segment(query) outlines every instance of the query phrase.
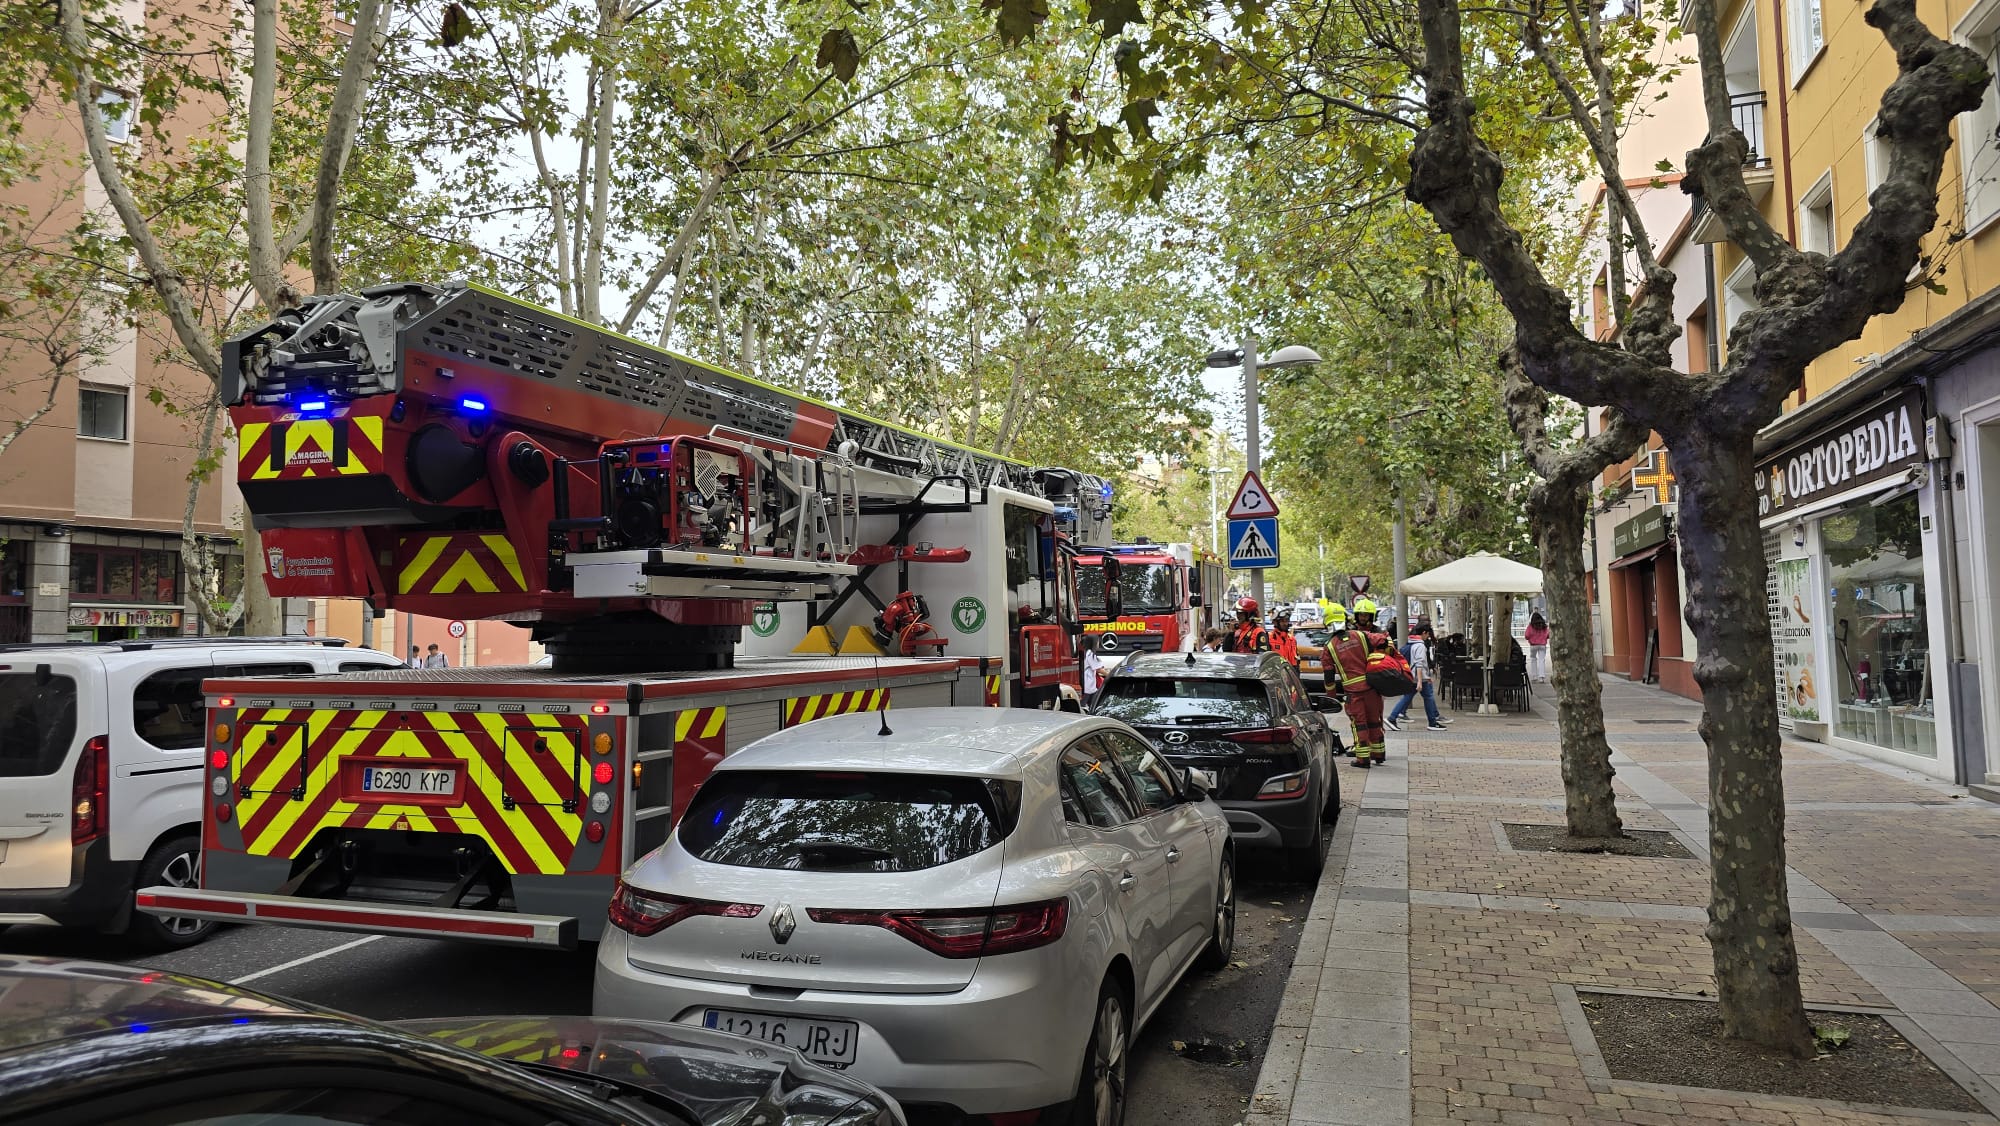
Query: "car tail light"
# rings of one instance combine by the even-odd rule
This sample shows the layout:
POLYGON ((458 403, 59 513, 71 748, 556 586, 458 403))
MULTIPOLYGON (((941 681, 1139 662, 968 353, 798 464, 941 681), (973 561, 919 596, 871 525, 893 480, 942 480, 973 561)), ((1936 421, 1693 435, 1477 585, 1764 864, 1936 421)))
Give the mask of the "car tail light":
POLYGON ((944 958, 971 958, 1020 951, 1048 945, 1061 938, 1067 926, 1068 899, 1056 899, 1036 903, 980 910, 882 911, 808 908, 808 916, 817 923, 876 926, 887 929, 944 958))
POLYGON ((612 926, 641 937, 653 935, 689 918, 704 916, 735 918, 753 918, 761 913, 762 905, 701 900, 642 891, 632 887, 621 879, 616 886, 608 909, 608 920, 612 926))
POLYGON ((72 787, 72 845, 88 844, 103 835, 108 809, 108 782, 109 778, 108 737, 100 735, 87 740, 75 766, 72 787))
POLYGON ((1303 771, 1270 777, 1260 787, 1255 800, 1269 800, 1294 798, 1303 796, 1307 793, 1309 776, 1307 772, 1303 771))
POLYGON ((1292 727, 1280 726, 1244 730, 1229 734, 1225 738, 1232 742, 1258 744, 1289 744, 1295 741, 1296 732, 1292 727))

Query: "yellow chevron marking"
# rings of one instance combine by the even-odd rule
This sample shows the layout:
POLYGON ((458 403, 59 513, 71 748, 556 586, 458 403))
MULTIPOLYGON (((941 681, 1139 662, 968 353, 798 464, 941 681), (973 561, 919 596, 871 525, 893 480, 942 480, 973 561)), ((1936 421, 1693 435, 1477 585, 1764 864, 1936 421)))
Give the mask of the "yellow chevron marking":
POLYGON ((432 587, 430 593, 441 595, 453 593, 461 586, 469 587, 474 593, 497 593, 499 588, 486 573, 470 550, 464 550, 432 587))
POLYGON ((415 592, 416 584, 442 554, 449 542, 449 537, 432 537, 426 539, 418 551, 402 569, 398 577, 398 593, 410 593, 415 592))
POLYGON ((492 553, 514 582, 515 589, 526 590, 526 582, 517 553, 505 535, 481 535, 480 540, 492 553))

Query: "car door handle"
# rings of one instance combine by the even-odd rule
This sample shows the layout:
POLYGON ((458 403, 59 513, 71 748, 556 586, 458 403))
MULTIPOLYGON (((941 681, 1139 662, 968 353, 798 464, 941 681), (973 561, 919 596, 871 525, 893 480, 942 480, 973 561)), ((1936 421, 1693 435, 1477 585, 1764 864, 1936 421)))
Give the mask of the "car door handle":
POLYGON ((1181 856, 1181 851, 1178 847, 1170 846, 1166 852, 1165 856, 1168 863, 1177 863, 1181 856))
POLYGON ((1136 876, 1129 872, 1126 872, 1119 881, 1119 885, 1121 892, 1131 892, 1138 882, 1136 876))

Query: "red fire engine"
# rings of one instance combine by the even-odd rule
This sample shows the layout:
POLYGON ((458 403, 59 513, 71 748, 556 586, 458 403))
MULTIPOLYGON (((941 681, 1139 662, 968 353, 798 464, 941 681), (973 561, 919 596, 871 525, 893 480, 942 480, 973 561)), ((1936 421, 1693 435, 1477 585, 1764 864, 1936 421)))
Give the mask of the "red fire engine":
POLYGON ((160 915, 553 946, 596 938, 617 872, 664 840, 680 808, 720 757, 777 728, 845 712, 928 705, 1048 705, 1077 674, 1074 542, 1091 542, 1108 528, 1108 487, 1092 475, 1025 464, 953 445, 677 355, 477 286, 408 284, 313 299, 228 343, 224 393, 240 435, 239 481, 276 595, 367 598, 375 610, 510 621, 531 629, 553 655, 553 668, 422 670, 209 682, 203 887, 142 889, 139 908, 160 915), (781 640, 784 606, 802 607, 798 655, 737 642, 781 640), (862 606, 877 610, 875 627, 832 644, 829 629, 862 606))
POLYGON ((1080 549, 1077 560, 1081 618, 1086 639, 1103 654, 1190 650, 1205 629, 1229 622, 1227 610, 1213 602, 1227 590, 1227 572, 1221 557, 1189 543, 1157 544, 1142 540, 1105 549, 1080 549), (1114 582, 1119 595, 1115 613, 1107 613, 1106 599, 1099 591, 1109 592, 1114 582))

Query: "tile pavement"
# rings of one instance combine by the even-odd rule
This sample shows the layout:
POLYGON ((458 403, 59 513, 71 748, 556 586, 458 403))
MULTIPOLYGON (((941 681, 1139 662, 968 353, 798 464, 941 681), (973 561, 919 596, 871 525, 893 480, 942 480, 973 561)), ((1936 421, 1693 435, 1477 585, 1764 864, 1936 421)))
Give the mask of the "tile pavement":
MULTIPOLYGON (((1392 735, 1390 762, 1365 774, 1346 770, 1349 801, 1305 931, 1244 1126, 1397 1126, 1452 1122, 1547 1126, 1714 1121, 1789 1123, 1936 1123, 1936 1115, 1902 1115, 1751 1095, 1646 1088, 1595 1077, 1570 1042, 1559 1003, 1561 986, 1714 994, 1704 927, 1707 886, 1706 770, 1693 705, 1650 689, 1607 679, 1606 703, 1621 809, 1630 827, 1669 829, 1698 856, 1695 861, 1521 854, 1501 847, 1494 822, 1562 822, 1553 717, 1543 703, 1529 716, 1481 717, 1463 712, 1449 735, 1392 735)), ((1979 1097, 2000 1109, 2000 845, 2000 810, 1943 784, 1839 751, 1787 741, 1788 856, 1803 987, 1809 1003, 1896 1009, 1955 1059, 1979 1097)))

